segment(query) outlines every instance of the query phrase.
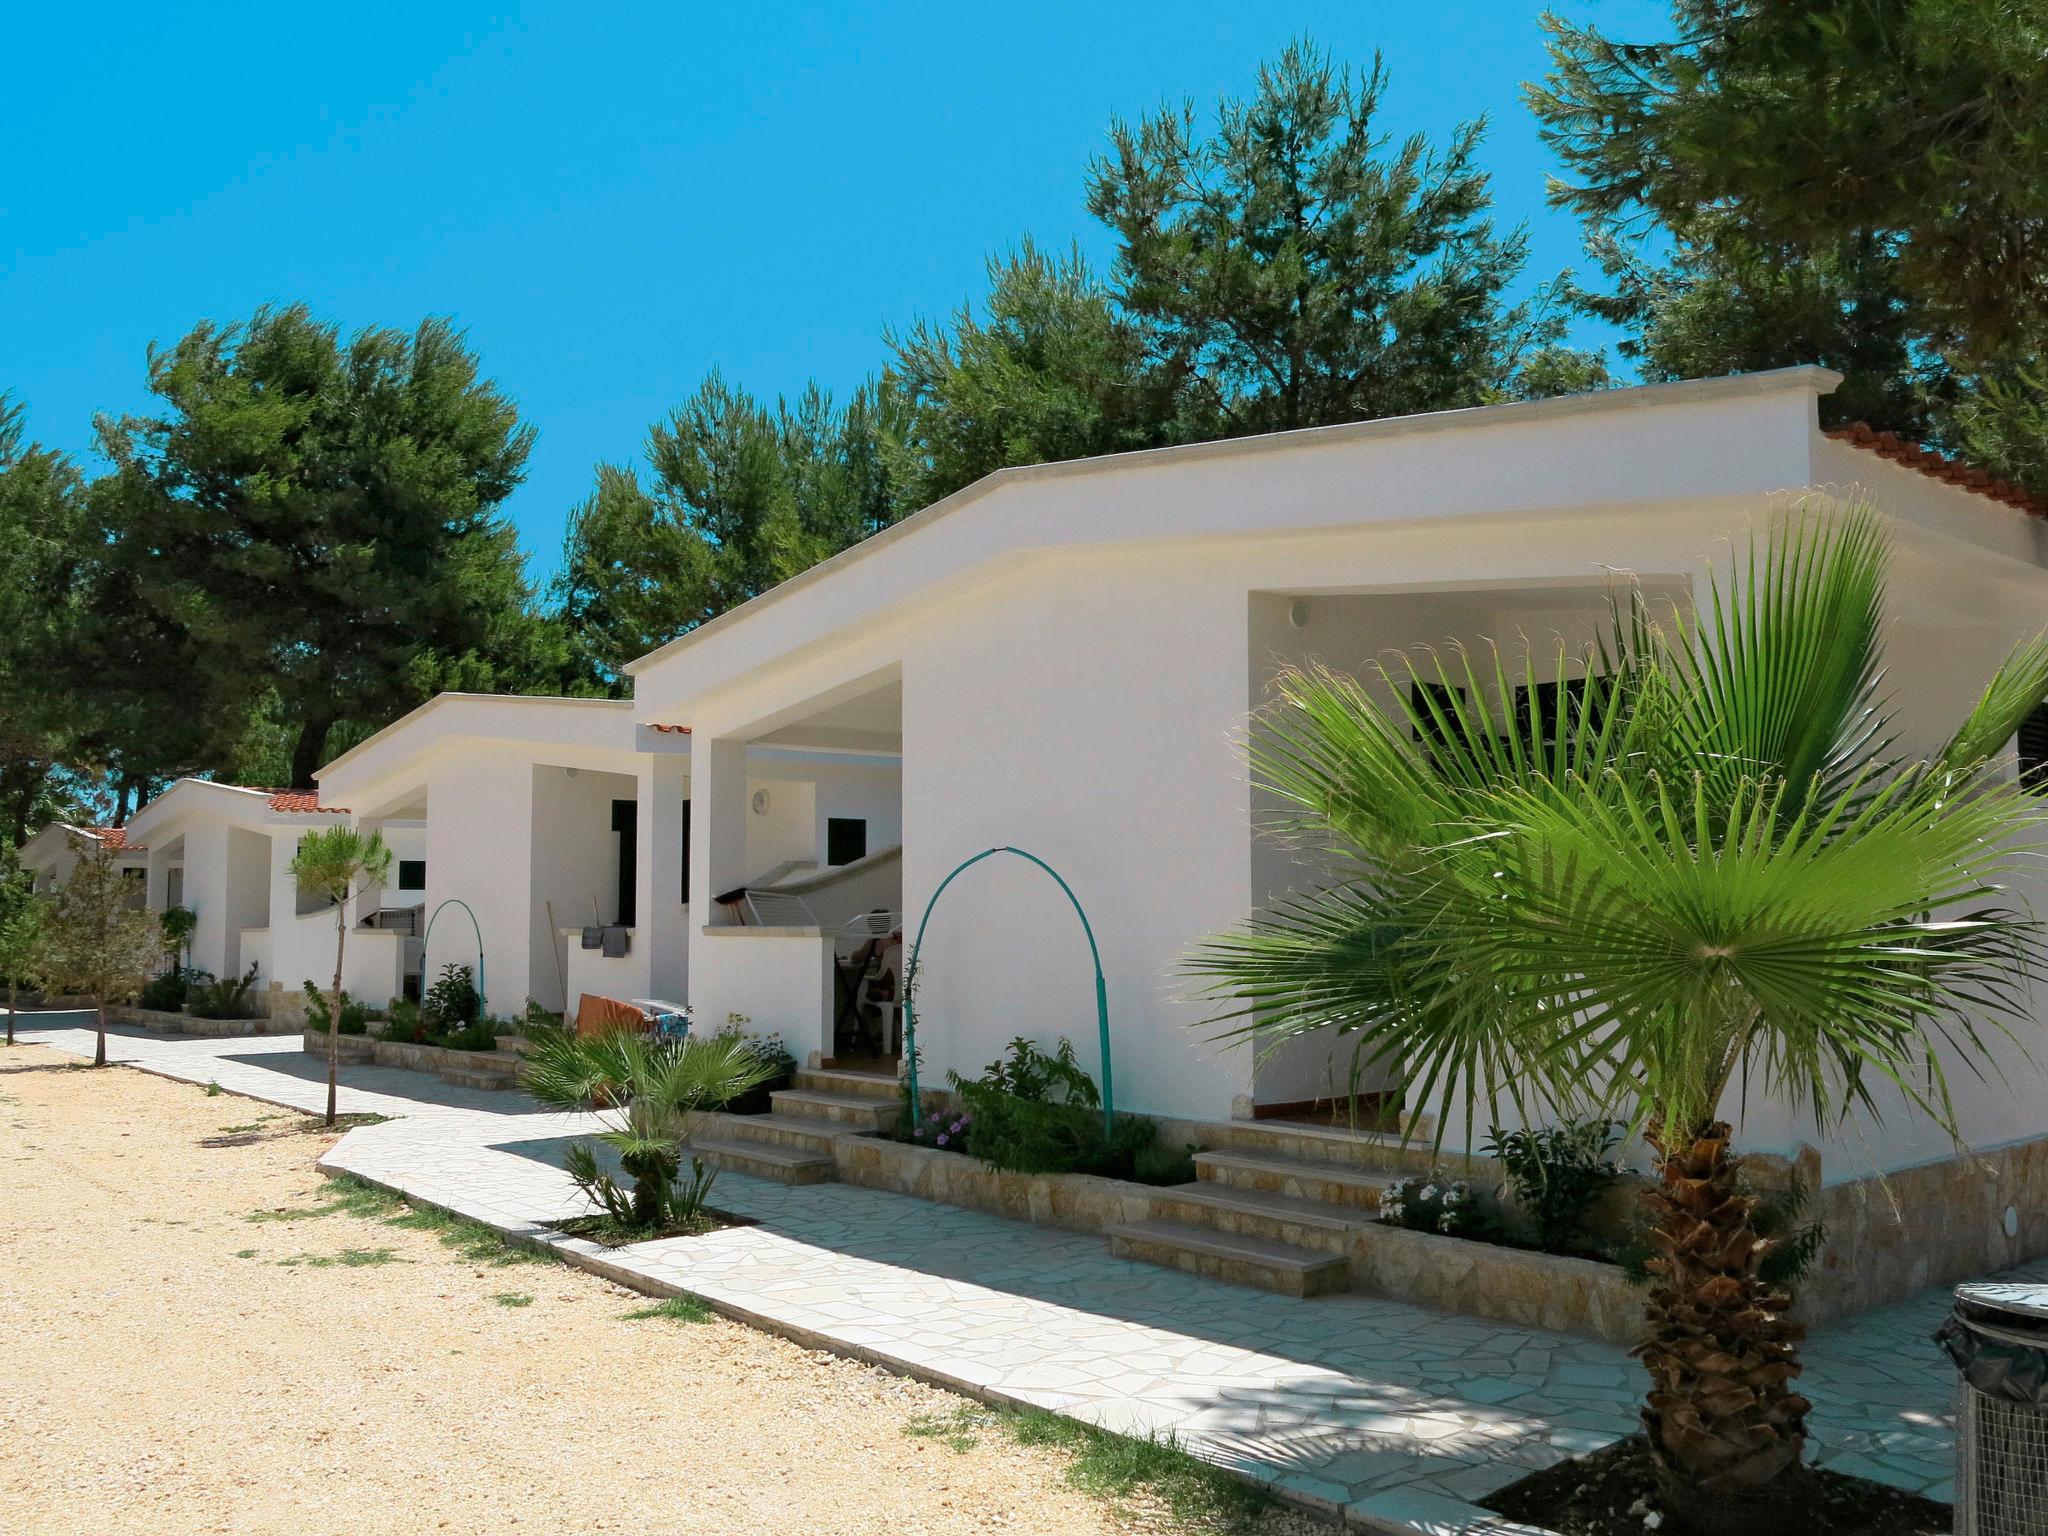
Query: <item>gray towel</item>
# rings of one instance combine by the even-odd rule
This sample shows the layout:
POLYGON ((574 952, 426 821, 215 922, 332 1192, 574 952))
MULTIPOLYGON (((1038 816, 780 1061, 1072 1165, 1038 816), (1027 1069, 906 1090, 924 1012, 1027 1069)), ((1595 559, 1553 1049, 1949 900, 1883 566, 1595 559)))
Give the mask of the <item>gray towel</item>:
POLYGON ((594 926, 587 926, 582 929, 581 948, 585 950, 597 950, 602 946, 604 930, 600 927, 594 926))
POLYGON ((630 942, 630 930, 620 926, 608 926, 602 929, 601 949, 604 958, 622 958, 628 953, 630 942))

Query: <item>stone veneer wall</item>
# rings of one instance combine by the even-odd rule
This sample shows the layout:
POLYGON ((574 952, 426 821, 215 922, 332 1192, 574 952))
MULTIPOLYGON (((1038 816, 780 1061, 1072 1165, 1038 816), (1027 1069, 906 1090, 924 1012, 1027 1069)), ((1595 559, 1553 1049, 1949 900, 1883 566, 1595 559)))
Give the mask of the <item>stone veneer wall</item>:
MULTIPOLYGON (((1347 1262, 1353 1291, 1630 1345, 1640 1337, 1642 1296, 1615 1266, 1373 1225, 1362 1227, 1352 1240, 1347 1262)), ((835 1143, 835 1163, 841 1181, 1074 1231, 1099 1234, 1106 1225, 1151 1219, 1153 1198, 1164 1191, 1143 1185, 1085 1175, 1032 1175, 994 1172, 966 1155, 855 1135, 835 1143)))
MULTIPOLYGON (((1814 1323, 1837 1319, 1904 1298, 1928 1287, 1981 1276, 2048 1254, 2048 1137, 1887 1174, 1821 1187, 1809 1214, 1827 1225, 1828 1237, 1820 1262, 1804 1282, 1796 1314, 1814 1323), (2008 1211, 2015 1230, 2007 1232, 2008 1211)), ((1819 1157, 1809 1149, 1796 1166, 1810 1188, 1819 1184, 1819 1157)))

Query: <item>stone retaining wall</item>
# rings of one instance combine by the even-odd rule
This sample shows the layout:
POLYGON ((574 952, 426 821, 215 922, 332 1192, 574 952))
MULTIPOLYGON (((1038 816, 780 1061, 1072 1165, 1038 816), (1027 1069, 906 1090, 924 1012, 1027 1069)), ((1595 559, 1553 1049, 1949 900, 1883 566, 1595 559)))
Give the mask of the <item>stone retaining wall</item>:
MULTIPOLYGON (((422 1043, 381 1041, 369 1035, 345 1035, 340 1036, 342 1059, 356 1062, 373 1061, 377 1065, 429 1072, 449 1070, 515 1066, 512 1055, 506 1048, 507 1037, 501 1037, 499 1048, 492 1052, 456 1050, 422 1043)), ((324 1058, 328 1051, 328 1033, 309 1028, 301 1030, 304 1051, 324 1058)))
MULTIPOLYGON (((1629 1345, 1641 1338, 1642 1294, 1617 1266, 1371 1224, 1352 1239, 1348 1263, 1352 1290, 1365 1294, 1629 1345)), ((996 1172, 965 1155, 871 1137, 843 1137, 834 1146, 835 1169, 843 1182, 1084 1233, 1099 1234, 1106 1225, 1154 1219, 1153 1201, 1167 1192, 1157 1187, 1086 1175, 1034 1175, 996 1172)))
POLYGON ((203 1019, 184 1013, 121 1006, 108 1009, 109 1021, 180 1033, 191 1037, 232 1038, 292 1033, 292 1028, 263 1017, 222 1019, 203 1019))

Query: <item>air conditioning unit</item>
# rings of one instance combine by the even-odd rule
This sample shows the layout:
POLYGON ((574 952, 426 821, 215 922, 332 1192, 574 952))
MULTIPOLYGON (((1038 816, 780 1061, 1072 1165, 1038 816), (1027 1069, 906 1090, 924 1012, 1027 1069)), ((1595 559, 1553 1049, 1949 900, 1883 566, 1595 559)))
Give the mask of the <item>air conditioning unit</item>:
POLYGON ((1979 1283, 1957 1288, 1954 1309, 1935 1336, 1959 1372, 1955 1536, 2048 1536, 2048 1285, 1979 1283))

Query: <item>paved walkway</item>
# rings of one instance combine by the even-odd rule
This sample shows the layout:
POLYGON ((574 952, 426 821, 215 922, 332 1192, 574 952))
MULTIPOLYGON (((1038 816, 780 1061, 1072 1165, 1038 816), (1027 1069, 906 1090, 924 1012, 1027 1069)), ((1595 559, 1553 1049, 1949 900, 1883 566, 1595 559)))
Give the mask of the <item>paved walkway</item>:
MULTIPOLYGON (((1510 1530, 1469 1503, 1528 1472, 1609 1443, 1634 1429, 1640 1371, 1614 1346, 1362 1297, 1285 1298, 1110 1257, 1101 1240, 840 1184, 791 1188, 733 1173, 720 1175, 715 1203, 757 1224, 609 1251, 549 1232, 550 1224, 586 1210, 559 1163, 563 1149, 594 1117, 543 1110, 519 1094, 456 1089, 422 1073, 344 1066, 341 1109, 396 1117, 349 1132, 321 1162, 524 1236, 553 1242, 575 1260, 645 1289, 687 1291, 748 1322, 1002 1401, 1051 1408, 1125 1433, 1171 1432, 1195 1453, 1268 1483, 1284 1495, 1371 1528, 1449 1533, 1510 1530)), ((1801 1387, 1816 1403, 1811 1425, 1820 1463, 1947 1499, 1953 1438, 1949 1369, 1927 1338, 1949 1304, 1941 1290, 1815 1334, 1801 1387)), ((109 1047, 112 1060, 300 1109, 324 1108, 324 1064, 300 1050, 298 1038, 198 1040, 125 1030, 109 1047)), ((33 1027, 24 1038, 90 1055, 89 1031, 33 1027)), ((2026 1272, 2048 1280, 2048 1261, 2026 1272)))

